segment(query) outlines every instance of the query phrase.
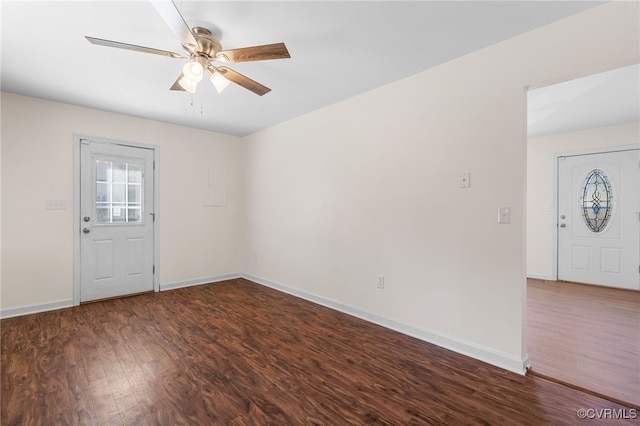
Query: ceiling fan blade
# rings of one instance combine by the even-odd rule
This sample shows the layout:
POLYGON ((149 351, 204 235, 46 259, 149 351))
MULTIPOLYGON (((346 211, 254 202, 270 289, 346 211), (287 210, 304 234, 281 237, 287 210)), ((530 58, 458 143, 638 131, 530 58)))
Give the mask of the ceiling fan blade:
POLYGON ((187 46, 191 46, 195 49, 199 46, 191 30, 175 5, 172 0, 150 0, 152 5, 171 29, 180 39, 182 44, 187 46))
POLYGON ((223 66, 221 67, 217 67, 214 69, 227 79, 261 96, 271 91, 271 89, 229 68, 223 66))
POLYGON ((179 83, 179 82, 184 76, 184 74, 182 72, 171 87, 170 90, 181 91, 185 91, 185 90, 179 83))
POLYGON ((216 56, 217 59, 223 62, 242 62, 262 60, 279 59, 290 58, 290 55, 284 43, 278 43, 274 44, 264 45, 243 48, 224 50, 219 52, 216 56))
POLYGON ((141 46, 119 42, 86 36, 85 37, 88 41, 93 44, 124 49, 136 51, 161 55, 170 57, 175 58, 185 58, 185 57, 177 53, 158 49, 141 46))

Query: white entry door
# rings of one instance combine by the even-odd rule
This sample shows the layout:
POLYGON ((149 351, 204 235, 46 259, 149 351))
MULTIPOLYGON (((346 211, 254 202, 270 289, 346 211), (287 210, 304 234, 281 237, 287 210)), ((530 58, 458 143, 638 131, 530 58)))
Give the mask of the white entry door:
POLYGON ((563 157, 558 157, 558 280, 640 290, 640 148, 622 151, 563 157))
POLYGON ((82 140, 80 150, 80 224, 80 255, 81 259, 80 282, 80 298, 81 302, 149 291, 153 290, 154 233, 153 229, 154 213, 153 209, 154 183, 153 165, 154 151, 150 149, 82 140))

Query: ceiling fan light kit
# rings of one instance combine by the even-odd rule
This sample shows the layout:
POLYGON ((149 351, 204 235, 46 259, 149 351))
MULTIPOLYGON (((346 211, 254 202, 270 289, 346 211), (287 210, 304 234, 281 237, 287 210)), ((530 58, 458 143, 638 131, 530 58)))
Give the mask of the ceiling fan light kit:
POLYGON ((182 89, 177 89, 172 88, 172 90, 183 90, 193 94, 197 91, 198 82, 195 82, 189 79, 185 76, 183 76, 177 81, 177 85, 182 89))
POLYGON ((197 58, 194 61, 186 63, 183 68, 183 73, 185 78, 195 83, 199 83, 203 78, 204 66, 197 60, 202 58, 197 58))
POLYGON ((222 91, 228 87, 231 82, 224 77, 223 75, 216 71, 211 71, 209 68, 208 71, 210 74, 210 78, 211 82, 218 93, 222 93, 222 91))
POLYGON ((153 6, 174 33, 180 38, 183 49, 187 52, 189 56, 184 56, 177 53, 142 46, 85 36, 90 43, 105 46, 161 55, 179 59, 189 59, 183 67, 182 72, 169 90, 196 92, 199 83, 204 78, 205 69, 215 90, 220 93, 232 82, 261 96, 269 92, 269 88, 225 66, 215 67, 212 62, 228 63, 290 58, 289 53, 284 43, 280 43, 227 50, 223 50, 221 44, 213 38, 210 30, 202 27, 189 28, 172 0, 150 0, 153 6))

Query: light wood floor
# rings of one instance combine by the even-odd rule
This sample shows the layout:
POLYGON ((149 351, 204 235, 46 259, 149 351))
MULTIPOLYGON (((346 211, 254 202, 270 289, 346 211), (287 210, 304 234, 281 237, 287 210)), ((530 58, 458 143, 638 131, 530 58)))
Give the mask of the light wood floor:
POLYGON ((580 284, 528 280, 528 310, 527 333, 528 349, 533 371, 613 398, 640 406, 640 292, 580 284))
MULTIPOLYGON (((418 340, 238 278, 225 282, 94 303, 57 311, 1 320, 1 425, 270 425, 354 425, 371 424, 394 425, 539 425, 586 424, 577 417, 583 410, 604 410, 622 417, 615 425, 638 424, 627 407, 537 377, 517 375, 418 340)), ((599 419, 585 423, 604 424, 599 419)))

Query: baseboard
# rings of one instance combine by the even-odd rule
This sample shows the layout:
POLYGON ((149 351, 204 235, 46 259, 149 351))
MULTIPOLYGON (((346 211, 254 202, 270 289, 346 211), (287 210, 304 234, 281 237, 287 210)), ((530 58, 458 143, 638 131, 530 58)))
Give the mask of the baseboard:
POLYGON ((525 368, 525 371, 530 369, 531 367, 530 358, 528 353, 526 353, 523 359, 523 364, 525 368))
POLYGON ((277 283, 246 273, 241 273, 241 277, 251 281, 274 289, 350 315, 376 324, 384 327, 439 346, 515 373, 524 375, 529 364, 528 356, 520 359, 492 349, 433 331, 422 329, 375 314, 326 298, 277 283))
MULTIPOLYGON (((38 304, 0 310, 0 319, 8 318, 32 314, 72 307, 74 306, 72 299, 38 304)), ((199 278, 185 281, 171 282, 173 283, 160 284, 160 291, 164 291, 216 282, 239 278, 242 274, 234 273, 221 275, 199 278)))
POLYGON ((0 318, 2 319, 33 314, 38 313, 55 310, 72 307, 73 305, 73 299, 63 300, 58 301, 12 308, 0 310, 0 318))
POLYGON ((550 276, 535 274, 527 274, 527 278, 539 280, 544 281, 556 281, 556 278, 550 276))
POLYGON ((187 287, 200 285, 217 282, 239 278, 242 276, 238 273, 227 274, 214 276, 204 277, 193 279, 185 281, 180 281, 162 284, 160 284, 160 291, 164 291, 187 287))
MULTIPOLYGON (((353 316, 442 347, 518 374, 524 375, 530 365, 528 355, 521 359, 515 358, 507 354, 479 345, 449 336, 430 330, 425 330, 406 324, 333 300, 271 281, 246 273, 232 273, 228 274, 205 277, 182 281, 160 284, 160 291, 164 291, 240 278, 244 278, 256 283, 353 316)), ((0 310, 0 319, 8 318, 66 308, 74 306, 72 299, 47 303, 0 310)))

